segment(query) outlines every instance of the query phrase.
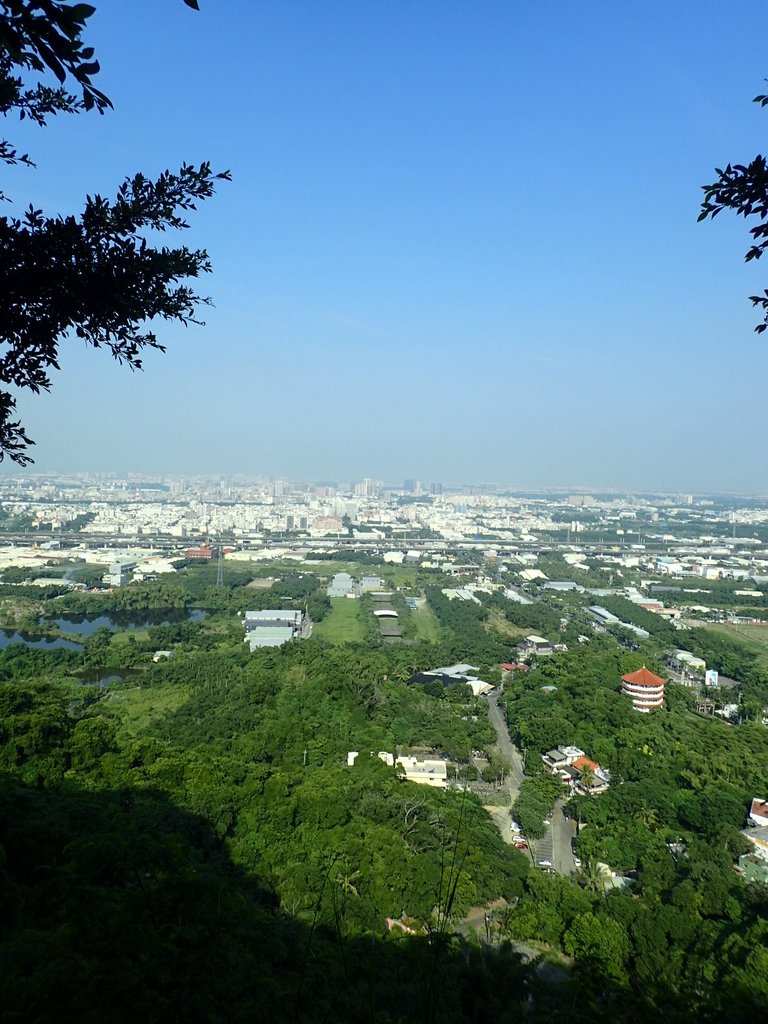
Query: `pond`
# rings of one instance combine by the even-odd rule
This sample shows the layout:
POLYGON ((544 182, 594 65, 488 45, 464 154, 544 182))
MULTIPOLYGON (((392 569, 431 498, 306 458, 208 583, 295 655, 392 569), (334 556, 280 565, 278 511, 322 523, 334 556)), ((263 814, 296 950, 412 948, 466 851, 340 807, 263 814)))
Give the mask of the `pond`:
POLYGON ((195 623, 202 621, 208 614, 205 610, 197 608, 190 609, 154 609, 123 613, 115 612, 111 614, 78 618, 61 617, 53 619, 40 618, 40 625, 56 626, 63 633, 91 636, 100 629, 105 628, 113 631, 146 629, 152 626, 167 626, 186 622, 195 623))
POLYGON ((5 630, 0 630, 0 649, 5 649, 14 644, 21 644, 29 648, 47 650, 66 650, 83 652, 83 645, 61 637, 49 637, 31 636, 17 631, 5 630))
POLYGON ((81 685, 88 686, 95 686, 108 687, 111 683, 121 682, 135 673, 129 669, 117 669, 93 668, 79 671, 74 674, 77 680, 81 685))

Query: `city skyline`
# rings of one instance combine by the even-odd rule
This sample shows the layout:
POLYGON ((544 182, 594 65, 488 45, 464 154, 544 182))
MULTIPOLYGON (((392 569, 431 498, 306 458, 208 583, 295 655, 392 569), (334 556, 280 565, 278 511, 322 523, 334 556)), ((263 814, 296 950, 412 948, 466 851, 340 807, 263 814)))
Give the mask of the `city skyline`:
POLYGON ((84 484, 134 487, 151 489, 152 485, 170 488, 173 493, 174 486, 191 489, 201 485, 221 490, 254 487, 272 489, 276 498, 310 491, 336 491, 358 497, 374 497, 383 492, 437 499, 454 499, 463 495, 526 497, 538 495, 544 496, 617 500, 661 498, 683 504, 710 499, 745 499, 763 501, 768 497, 768 491, 689 490, 678 486, 671 489, 604 487, 581 484, 524 485, 502 480, 445 480, 406 478, 357 477, 349 474, 335 478, 298 477, 283 473, 238 472, 228 473, 198 471, 194 473, 164 472, 157 473, 140 469, 99 471, 78 469, 45 471, 34 465, 25 467, 0 467, 0 486, 69 481, 84 484))

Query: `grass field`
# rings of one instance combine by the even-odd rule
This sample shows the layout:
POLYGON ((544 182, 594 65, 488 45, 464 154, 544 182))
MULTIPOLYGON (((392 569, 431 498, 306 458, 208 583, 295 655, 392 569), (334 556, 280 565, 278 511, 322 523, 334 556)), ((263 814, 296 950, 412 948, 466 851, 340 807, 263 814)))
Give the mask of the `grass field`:
POLYGON ((359 601, 342 597, 343 598, 331 598, 331 610, 324 619, 316 624, 313 629, 313 635, 332 643, 340 643, 363 640, 365 632, 364 625, 360 615, 361 606, 359 601))
POLYGON ((486 628, 491 629, 503 636, 515 640, 521 638, 532 632, 532 630, 527 629, 513 625, 507 621, 503 614, 497 609, 491 609, 486 624, 486 628))
POLYGON ((732 639, 737 639, 756 655, 764 665, 768 668, 768 627, 745 624, 715 623, 705 623, 704 628, 719 633, 732 639))
POLYGON ((439 623, 433 611, 428 604, 424 603, 411 613, 411 618, 416 630, 416 639, 423 640, 434 643, 438 641, 439 637, 439 623))

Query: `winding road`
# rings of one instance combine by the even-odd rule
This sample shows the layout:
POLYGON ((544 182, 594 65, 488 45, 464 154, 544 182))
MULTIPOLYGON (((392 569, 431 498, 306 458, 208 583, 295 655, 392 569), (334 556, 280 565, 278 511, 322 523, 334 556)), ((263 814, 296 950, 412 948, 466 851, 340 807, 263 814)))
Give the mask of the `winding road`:
MULTIPOLYGON (((575 834, 575 823, 566 818, 562 809, 562 801, 558 800, 554 806, 547 832, 543 838, 532 844, 532 858, 538 866, 551 869, 560 875, 572 875, 576 870, 572 848, 572 840, 575 834)), ((499 749, 511 766, 511 772, 505 785, 510 795, 510 806, 514 801, 525 778, 521 751, 511 742, 504 713, 498 704, 498 695, 492 694, 487 697, 490 721, 496 733, 499 749)), ((505 840, 509 841, 508 824, 506 820, 501 821, 498 814, 494 813, 494 818, 499 826, 505 840)))

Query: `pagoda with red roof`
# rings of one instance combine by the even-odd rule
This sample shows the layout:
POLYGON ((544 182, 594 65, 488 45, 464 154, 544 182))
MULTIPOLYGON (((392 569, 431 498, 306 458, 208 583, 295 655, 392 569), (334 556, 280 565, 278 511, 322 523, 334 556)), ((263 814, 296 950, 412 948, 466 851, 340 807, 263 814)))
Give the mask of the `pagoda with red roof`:
POLYGON ((651 672, 645 666, 634 672, 622 676, 621 692, 631 697, 634 708, 640 712, 647 713, 659 707, 663 706, 665 681, 651 672))

